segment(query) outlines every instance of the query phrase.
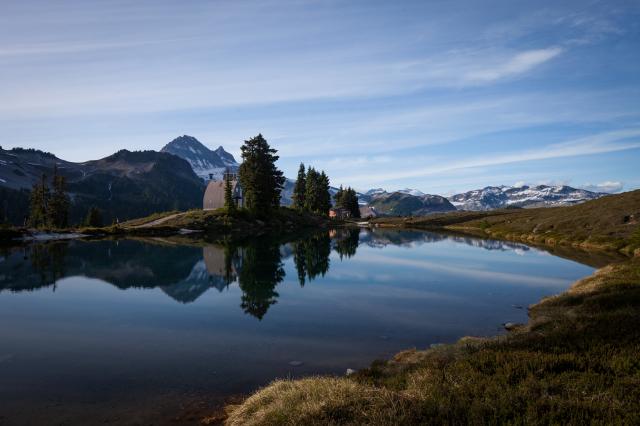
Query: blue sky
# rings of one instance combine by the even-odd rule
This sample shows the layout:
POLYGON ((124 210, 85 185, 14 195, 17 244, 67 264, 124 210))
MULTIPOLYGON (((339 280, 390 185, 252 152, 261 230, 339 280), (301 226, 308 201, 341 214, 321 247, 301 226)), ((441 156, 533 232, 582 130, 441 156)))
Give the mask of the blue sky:
POLYGON ((104 157, 120 149, 158 149, 178 135, 191 134, 212 148, 222 145, 236 156, 242 141, 261 132, 282 155, 278 165, 292 178, 300 161, 326 169, 334 185, 351 185, 359 189, 412 187, 431 193, 448 194, 490 185, 525 183, 566 183, 574 186, 612 191, 640 188, 640 1, 357 1, 86 1, 4 1, 0 7, 0 145, 42 148, 72 162, 104 157))

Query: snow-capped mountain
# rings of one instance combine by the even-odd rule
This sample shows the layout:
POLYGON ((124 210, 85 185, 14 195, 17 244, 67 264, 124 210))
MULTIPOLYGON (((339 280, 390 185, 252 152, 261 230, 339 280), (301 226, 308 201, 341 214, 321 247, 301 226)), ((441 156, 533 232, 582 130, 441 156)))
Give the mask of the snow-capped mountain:
POLYGON ((559 206, 571 205, 598 198, 607 194, 578 189, 566 185, 554 186, 541 185, 535 186, 525 186, 520 187, 500 186, 491 186, 451 196, 447 198, 457 209, 479 211, 510 207, 518 207, 525 208, 559 206))
POLYGON ((425 196, 426 194, 419 190, 415 189, 406 188, 404 189, 398 190, 397 192, 411 195, 419 197, 425 196))
POLYGON ((381 188, 375 188, 367 191, 363 193, 358 193, 359 201, 361 205, 366 205, 370 203, 375 197, 385 196, 389 196, 393 194, 401 194, 410 195, 416 197, 423 197, 428 195, 419 190, 407 188, 389 192, 381 188))
POLYGON ((224 172, 228 168, 235 173, 239 166, 232 154, 226 152, 222 146, 218 147, 216 150, 211 150, 204 145, 194 137, 185 135, 175 139, 163 147, 161 151, 173 154, 184 159, 189 162, 194 172, 200 177, 205 180, 209 179, 210 173, 217 180, 222 179, 224 172))

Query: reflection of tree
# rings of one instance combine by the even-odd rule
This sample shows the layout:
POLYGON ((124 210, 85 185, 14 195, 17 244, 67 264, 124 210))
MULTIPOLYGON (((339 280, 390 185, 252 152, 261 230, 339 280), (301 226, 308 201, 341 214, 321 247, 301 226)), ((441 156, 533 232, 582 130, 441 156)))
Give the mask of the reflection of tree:
POLYGON ((342 261, 343 257, 349 258, 355 255, 359 242, 360 229, 347 228, 349 229, 343 229, 341 233, 337 235, 336 244, 336 250, 339 254, 342 261))
POLYGON ((50 284, 54 284, 59 279, 65 276, 65 259, 67 252, 68 243, 64 242, 58 242, 49 244, 38 244, 31 246, 30 255, 31 263, 33 270, 37 273, 40 278, 40 286, 46 286, 50 284))
POLYGON ((243 293, 241 300, 241 306, 245 312, 261 320, 271 305, 276 304, 278 294, 275 290, 276 285, 282 281, 285 275, 278 243, 271 241, 266 238, 259 238, 245 248, 241 269, 238 275, 239 286, 243 293))
POLYGON ((326 233, 319 233, 294 243, 294 261, 298 274, 298 278, 301 286, 304 286, 307 277, 310 281, 320 275, 324 276, 329 268, 329 257, 331 249, 331 241, 330 236, 326 233))

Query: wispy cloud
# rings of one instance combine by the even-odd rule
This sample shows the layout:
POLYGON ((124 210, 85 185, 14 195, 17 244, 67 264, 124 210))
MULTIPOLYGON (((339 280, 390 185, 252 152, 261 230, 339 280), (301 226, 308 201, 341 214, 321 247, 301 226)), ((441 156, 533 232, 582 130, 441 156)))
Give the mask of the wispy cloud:
POLYGON ((150 0, 106 2, 26 0, 3 4, 0 20, 0 125, 4 146, 34 146, 81 162, 122 149, 158 148, 177 134, 193 134, 214 147, 221 144, 234 153, 245 138, 262 131, 281 154, 279 165, 291 176, 301 160, 326 169, 333 181, 365 187, 392 181, 392 186, 466 190, 490 178, 492 185, 519 180, 570 179, 574 182, 624 181, 627 188, 638 186, 629 165, 640 155, 636 150, 618 166, 602 163, 596 173, 577 175, 578 161, 572 158, 574 169, 561 171, 529 167, 526 161, 620 151, 636 147, 637 140, 622 138, 600 143, 557 144, 580 135, 640 127, 637 39, 638 8, 626 2, 551 2, 490 2, 480 8, 471 0, 455 2, 390 2, 379 0, 336 2, 277 0, 163 2, 150 0))
POLYGON ((617 181, 606 181, 601 183, 593 184, 588 183, 580 187, 590 191, 598 192, 615 193, 621 191, 625 185, 621 182, 617 181))
MULTIPOLYGON (((597 154, 634 149, 640 148, 640 128, 630 129, 603 133, 562 143, 549 145, 542 148, 525 150, 502 154, 473 157, 447 163, 443 165, 427 165, 417 169, 399 171, 376 175, 377 182, 382 182, 410 178, 422 177, 473 168, 503 165, 507 164, 549 159, 597 154), (636 140, 627 140, 632 138, 636 140)), ((352 176, 342 176, 338 180, 359 183, 367 180, 371 180, 371 176, 365 175, 356 175, 352 176)))
POLYGON ((418 260, 370 254, 365 257, 360 257, 354 258, 353 262, 373 263, 377 265, 394 265, 453 275, 462 276, 466 278, 477 280, 489 280, 492 282, 499 282, 503 284, 533 286, 531 287, 554 288, 561 287, 567 285, 567 280, 554 277, 533 277, 521 274, 511 273, 499 272, 466 266, 462 268, 457 265, 448 265, 444 263, 425 260, 418 260))
POLYGON ((489 68, 482 68, 468 72, 463 78, 466 82, 491 82, 506 77, 510 77, 527 72, 540 65, 551 60, 559 55, 563 52, 562 48, 557 46, 543 49, 531 50, 518 53, 504 62, 489 68))

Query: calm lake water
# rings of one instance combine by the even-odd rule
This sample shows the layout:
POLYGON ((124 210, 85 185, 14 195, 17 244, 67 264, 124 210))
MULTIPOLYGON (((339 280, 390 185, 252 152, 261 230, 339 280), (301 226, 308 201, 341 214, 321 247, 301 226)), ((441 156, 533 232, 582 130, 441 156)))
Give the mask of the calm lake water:
POLYGON ((0 255, 0 424, 189 423, 230 395, 247 393, 279 377, 345 373, 347 368, 360 369, 378 358, 386 358, 403 349, 453 342, 465 335, 494 335, 502 332, 502 323, 527 321, 526 306, 547 295, 561 292, 577 279, 592 273, 592 268, 520 244, 448 236, 426 232, 343 230, 286 242, 264 237, 245 244, 218 245, 195 241, 187 246, 165 241, 83 241, 59 242, 7 249, 0 255))

